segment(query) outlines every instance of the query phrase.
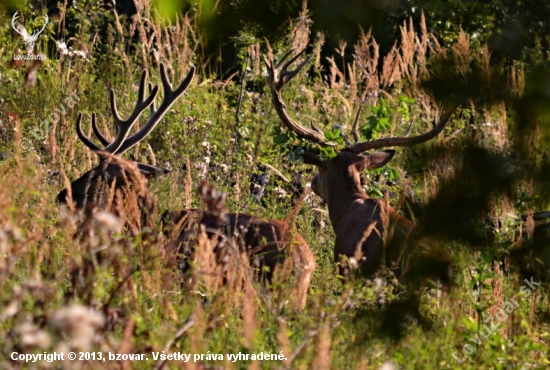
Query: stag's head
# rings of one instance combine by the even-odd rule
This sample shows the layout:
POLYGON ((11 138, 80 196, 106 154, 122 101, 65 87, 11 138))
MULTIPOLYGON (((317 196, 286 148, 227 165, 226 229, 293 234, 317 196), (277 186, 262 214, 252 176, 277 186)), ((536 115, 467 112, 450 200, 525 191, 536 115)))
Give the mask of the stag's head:
POLYGON ((383 166, 393 158, 396 151, 392 150, 378 151, 368 155, 357 154, 346 150, 340 150, 335 157, 329 160, 322 160, 318 154, 312 151, 308 151, 304 153, 304 163, 315 165, 318 170, 311 183, 312 190, 325 201, 328 202, 330 198, 331 190, 343 185, 341 179, 350 179, 344 183, 354 187, 350 191, 363 191, 356 187, 360 182, 360 175, 364 170, 378 168, 383 166))
POLYGON ((79 139, 89 148, 100 156, 100 164, 76 180, 72 182, 70 188, 62 190, 57 197, 58 202, 65 204, 72 200, 78 209, 84 208, 88 205, 95 204, 101 207, 104 204, 97 204, 100 199, 105 199, 113 189, 127 191, 136 178, 151 178, 168 172, 168 170, 152 165, 130 161, 121 160, 120 156, 147 137, 156 126, 175 101, 186 91, 194 76, 195 68, 193 67, 187 76, 177 88, 173 91, 164 64, 160 64, 160 72, 164 94, 163 101, 157 110, 155 99, 159 89, 158 85, 152 88, 149 83, 149 96, 145 98, 147 74, 146 69, 142 74, 138 94, 138 98, 134 110, 128 119, 124 120, 120 118, 117 107, 114 90, 110 90, 110 105, 116 128, 116 135, 113 141, 109 141, 101 132, 98 127, 95 113, 91 114, 92 131, 105 147, 101 148, 84 135, 81 125, 82 121, 82 113, 77 117, 76 129, 79 139), (129 133, 139 117, 147 108, 151 108, 149 118, 145 125, 136 133, 128 138, 129 133))
POLYGON ((305 50, 303 50, 287 62, 284 61, 293 53, 292 49, 277 63, 270 57, 263 57, 268 71, 272 102, 283 124, 297 136, 321 147, 333 147, 337 156, 326 160, 314 150, 307 150, 303 156, 305 163, 315 165, 319 171, 312 181, 312 190, 328 203, 333 195, 348 191, 364 193, 360 185, 360 175, 363 170, 382 167, 393 158, 395 151, 391 150, 376 151, 368 155, 362 154, 367 151, 384 147, 411 146, 425 142, 437 136, 443 129, 456 108, 458 104, 452 104, 444 113, 437 124, 431 131, 415 137, 408 137, 408 133, 402 137, 386 138, 365 142, 360 142, 358 133, 357 118, 354 125, 353 134, 356 143, 348 143, 343 147, 338 147, 334 142, 326 141, 323 132, 312 125, 311 129, 303 126, 296 122, 288 115, 281 93, 282 88, 310 61, 311 57, 305 59, 294 70, 288 70, 289 66, 299 58, 305 50))

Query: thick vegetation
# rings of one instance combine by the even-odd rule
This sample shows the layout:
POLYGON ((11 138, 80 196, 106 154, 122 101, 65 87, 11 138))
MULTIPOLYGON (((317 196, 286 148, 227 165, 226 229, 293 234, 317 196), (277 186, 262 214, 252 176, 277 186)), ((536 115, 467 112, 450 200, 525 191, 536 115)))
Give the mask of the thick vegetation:
MULTIPOLYGON (((463 102, 442 134, 428 143, 413 148, 398 148, 394 160, 385 167, 363 173, 368 195, 385 199, 399 212, 417 223, 429 239, 452 257, 453 282, 444 290, 435 289, 436 281, 421 288, 401 287, 390 271, 382 271, 372 278, 342 279, 333 260, 334 237, 324 204, 308 189, 314 170, 301 161, 306 143, 283 128, 273 107, 260 54, 268 52, 267 44, 246 28, 235 41, 239 61, 231 77, 207 51, 210 46, 202 30, 201 2, 170 20, 163 19, 149 2, 135 0, 136 14, 130 19, 100 2, 59 3, 34 50, 49 57, 42 63, 13 61, 13 54, 25 54, 23 41, 12 36, 11 20, 14 12, 0 8, 0 297, 0 368, 58 368, 60 363, 27 364, 11 359, 12 353, 92 352, 145 355, 146 360, 73 361, 62 364, 67 368, 285 368, 292 369, 443 368, 546 368, 550 340, 548 278, 550 235, 544 212, 550 206, 548 80, 539 67, 547 63, 543 41, 521 60, 493 59, 489 48, 475 36, 459 30, 430 29, 422 15, 399 26, 394 47, 382 56, 379 45, 370 32, 362 31, 354 45, 341 44, 334 52, 342 58, 327 58, 323 51, 324 34, 312 34, 307 8, 291 22, 284 36, 269 41, 277 60, 288 50, 307 48, 313 60, 283 91, 289 114, 322 129, 327 140, 341 143, 353 139, 352 128, 357 121, 361 140, 403 135, 413 121, 411 136, 428 131, 450 98, 463 102), (152 80, 159 84, 158 63, 165 63, 175 86, 194 64, 199 73, 188 90, 146 140, 125 156, 173 170, 149 183, 155 204, 150 218, 155 226, 130 233, 119 216, 109 213, 75 214, 57 206, 56 193, 97 164, 99 158, 80 142, 74 129, 78 112, 84 112, 87 135, 92 138, 89 117, 96 111, 102 131, 115 137, 107 90, 115 89, 119 111, 131 113, 141 72, 148 68, 152 80), (198 238, 199 260, 185 276, 176 257, 167 252, 168 237, 160 231, 163 212, 203 206, 195 190, 203 179, 227 195, 226 210, 289 221, 309 243, 318 261, 304 311, 297 311, 292 304, 297 282, 285 267, 274 276, 270 290, 255 280, 246 258, 226 284, 213 260, 209 240, 198 238), (162 360, 152 354, 192 353, 191 360, 162 360), (280 360, 253 360, 243 354, 284 354, 280 360), (65 35, 69 49, 55 42, 65 35)), ((21 4, 25 27, 35 30, 41 26, 42 8, 21 4)), ((323 149, 327 159, 334 155, 330 148, 323 149)))

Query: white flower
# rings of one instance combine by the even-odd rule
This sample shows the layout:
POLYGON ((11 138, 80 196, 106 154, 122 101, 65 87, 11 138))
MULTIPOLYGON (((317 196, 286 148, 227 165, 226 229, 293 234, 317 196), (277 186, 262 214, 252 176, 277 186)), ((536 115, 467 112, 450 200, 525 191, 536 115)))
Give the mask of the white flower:
POLYGON ((25 322, 18 328, 21 338, 21 344, 25 347, 45 348, 49 347, 50 343, 50 337, 48 333, 42 330, 37 327, 31 322, 25 322))
POLYGON ((121 221, 119 217, 110 212, 106 211, 98 211, 94 216, 97 223, 102 227, 106 229, 111 232, 121 232, 123 226, 121 221))
POLYGON ((283 199, 287 196, 287 192, 283 189, 279 187, 276 187, 274 190, 274 191, 276 195, 279 199, 283 199))
POLYGON ((384 362, 380 368, 380 370, 395 370, 397 369, 395 365, 393 363, 389 362, 384 362))
POLYGON ((90 349, 97 329, 101 327, 104 323, 104 316, 100 313, 88 307, 76 304, 72 305, 61 309, 54 314, 51 321, 53 326, 64 334, 70 336, 72 340, 71 342, 74 347, 84 350, 90 349))

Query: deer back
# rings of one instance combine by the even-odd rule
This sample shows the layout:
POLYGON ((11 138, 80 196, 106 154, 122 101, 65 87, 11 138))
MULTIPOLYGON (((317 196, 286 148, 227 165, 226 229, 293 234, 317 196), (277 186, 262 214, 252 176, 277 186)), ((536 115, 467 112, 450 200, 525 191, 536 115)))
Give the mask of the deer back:
POLYGON ((253 215, 237 213, 227 213, 222 219, 217 215, 197 209, 187 209, 175 212, 164 212, 163 219, 165 234, 169 237, 168 249, 179 257, 179 267, 186 272, 194 262, 196 257, 196 248, 201 248, 201 243, 197 242, 201 234, 205 233, 211 243, 215 245, 214 252, 217 262, 222 265, 222 270, 239 260, 241 254, 245 253, 264 279, 265 282, 270 282, 276 270, 287 262, 290 262, 297 280, 295 300, 294 305, 299 309, 303 309, 306 304, 307 293, 316 265, 315 257, 305 239, 298 233, 293 231, 288 223, 280 220, 263 220, 253 215))
MULTIPOLYGON (((175 212, 166 212, 163 217, 164 224, 169 226, 165 229, 171 234, 172 242, 172 248, 177 248, 185 259, 193 259, 193 250, 196 246, 195 240, 198 233, 204 230, 209 237, 219 241, 223 238, 233 238, 239 249, 239 253, 245 252, 261 270, 265 267, 269 268, 267 275, 269 280, 276 267, 284 262, 287 257, 293 253, 290 249, 297 250, 299 255, 298 259, 300 263, 309 263, 315 266, 315 258, 304 238, 298 233, 293 231, 288 223, 278 220, 263 220, 250 214, 234 213, 228 213, 223 221, 211 213, 196 209, 186 209, 175 212)), ((224 260, 221 254, 218 259, 224 260)), ((217 252, 224 253, 218 249, 217 252)))

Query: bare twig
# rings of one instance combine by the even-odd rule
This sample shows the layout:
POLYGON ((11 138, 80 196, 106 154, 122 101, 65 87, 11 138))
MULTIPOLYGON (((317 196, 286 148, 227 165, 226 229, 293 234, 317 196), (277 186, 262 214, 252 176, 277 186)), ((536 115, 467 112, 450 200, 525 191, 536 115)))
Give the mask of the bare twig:
POLYGON ((302 341, 294 351, 290 357, 289 362, 290 365, 296 357, 300 352, 309 340, 318 334, 318 330, 312 330, 314 331, 310 331, 310 332, 306 338, 302 341))
POLYGON ((191 170, 190 161, 188 156, 186 156, 186 160, 187 174, 185 184, 185 193, 186 201, 185 205, 186 209, 187 209, 191 208, 192 202, 192 196, 191 194, 192 190, 192 185, 191 170))
MULTIPOLYGON (((179 339, 194 325, 195 321, 195 315, 193 314, 189 316, 189 317, 185 324, 176 333, 166 344, 164 348, 165 352, 169 351, 173 343, 179 339)), ((159 370, 163 368, 165 364, 166 360, 159 360, 156 364, 154 368, 154 370, 159 370)))
MULTIPOLYGON (((550 211, 546 211, 542 212, 535 212, 533 215, 533 220, 537 221, 549 219, 550 217, 550 211)), ((522 216, 522 220, 525 222, 528 216, 527 214, 523 214, 522 216)))
POLYGON ((359 128, 359 120, 361 112, 363 105, 364 101, 360 101, 360 104, 356 114, 353 126, 352 132, 354 139, 355 143, 357 143, 360 141, 359 128))
POLYGON ((236 145, 237 149, 239 147, 240 137, 239 128, 240 124, 240 120, 239 118, 242 105, 243 96, 245 83, 246 72, 248 67, 248 64, 250 59, 250 55, 251 54, 247 53, 247 57, 244 69, 241 80, 240 92, 239 93, 238 104, 236 112, 235 125, 235 135, 236 145))
POLYGON ((264 166, 272 171, 284 181, 288 183, 290 183, 290 179, 289 181, 279 170, 272 166, 268 164, 263 164, 263 166, 264 166))

